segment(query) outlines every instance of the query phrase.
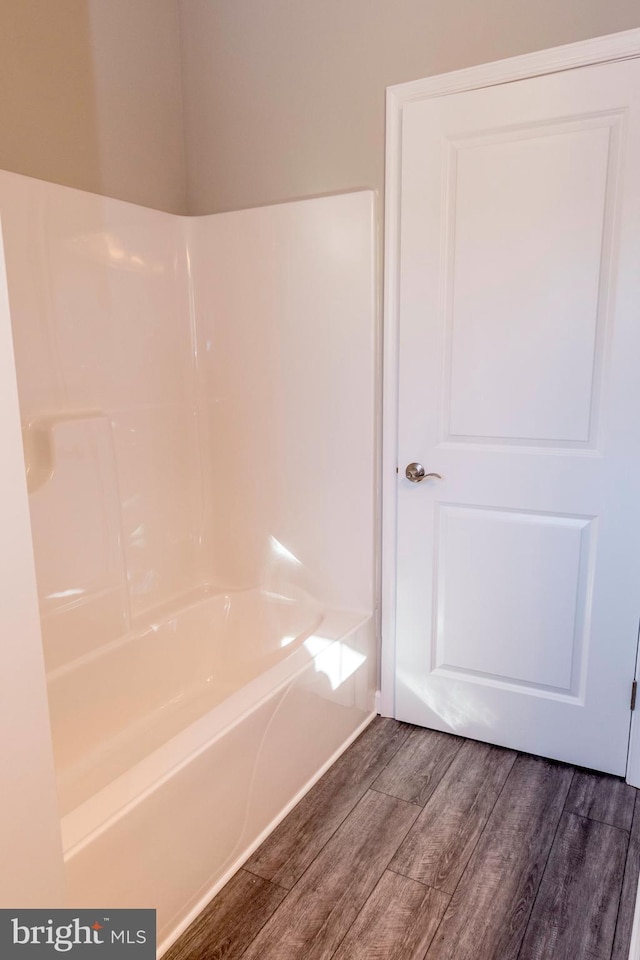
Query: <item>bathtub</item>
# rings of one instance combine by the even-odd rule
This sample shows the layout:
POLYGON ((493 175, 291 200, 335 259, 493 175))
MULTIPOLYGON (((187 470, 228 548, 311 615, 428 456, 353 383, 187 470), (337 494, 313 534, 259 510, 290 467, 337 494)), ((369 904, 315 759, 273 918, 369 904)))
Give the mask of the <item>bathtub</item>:
POLYGON ((152 907, 158 910, 158 942, 160 955, 373 716, 375 641, 372 617, 355 612, 325 609, 305 591, 292 587, 276 591, 256 590, 197 597, 177 609, 169 609, 107 647, 52 672, 47 681, 57 775, 69 903, 76 907, 152 907))

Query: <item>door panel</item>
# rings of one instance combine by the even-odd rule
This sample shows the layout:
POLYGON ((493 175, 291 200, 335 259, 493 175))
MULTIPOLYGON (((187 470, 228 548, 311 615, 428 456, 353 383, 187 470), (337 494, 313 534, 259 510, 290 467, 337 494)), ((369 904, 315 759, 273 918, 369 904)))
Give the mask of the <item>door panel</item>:
POLYGON ((625 770, 638 625, 640 511, 633 474, 640 469, 640 386, 635 370, 640 344, 640 62, 628 60, 410 103, 403 108, 399 300, 400 316, 396 716, 401 719, 620 774, 625 770), (404 466, 415 459, 444 477, 414 484, 404 479, 404 466))
POLYGON ((469 680, 482 679, 491 685, 526 687, 532 692, 553 691, 574 698, 579 696, 587 595, 586 585, 593 520, 459 506, 440 506, 437 519, 437 567, 435 649, 434 672, 442 676, 456 675, 469 680))
POLYGON ((450 265, 450 297, 445 321, 451 349, 448 436, 537 442, 589 441, 593 375, 598 309, 599 271, 602 249, 610 131, 609 118, 602 118, 601 125, 568 133, 565 124, 541 129, 520 128, 518 138, 486 143, 483 136, 448 146, 451 181, 447 207, 447 227, 454 236, 450 265))

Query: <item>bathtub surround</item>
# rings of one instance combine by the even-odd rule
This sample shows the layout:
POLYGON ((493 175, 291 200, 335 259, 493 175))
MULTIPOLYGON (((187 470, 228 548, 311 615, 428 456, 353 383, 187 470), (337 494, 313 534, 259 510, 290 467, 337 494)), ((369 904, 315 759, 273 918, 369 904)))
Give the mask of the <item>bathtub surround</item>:
POLYGON ((376 677, 374 610, 374 196, 368 191, 191 220, 0 171, 0 200, 56 770, 69 902, 73 906, 154 906, 159 910, 159 941, 168 942, 371 718, 376 677))

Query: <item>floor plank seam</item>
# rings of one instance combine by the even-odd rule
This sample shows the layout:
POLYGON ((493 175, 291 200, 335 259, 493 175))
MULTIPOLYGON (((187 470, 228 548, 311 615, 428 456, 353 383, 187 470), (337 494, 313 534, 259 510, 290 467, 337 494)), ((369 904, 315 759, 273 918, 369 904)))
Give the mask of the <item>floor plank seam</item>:
POLYGON ((342 944, 359 918, 366 905, 379 885, 381 877, 378 881, 374 886, 349 925, 343 936, 340 940, 335 949, 326 960, 332 960, 332 958, 336 956, 342 945, 342 944))
POLYGON ((272 915, 266 918, 264 922, 257 930, 254 936, 242 952, 238 957, 238 960, 242 960, 242 959, 253 944, 255 940, 260 934, 271 918, 276 913, 279 908, 278 906, 272 915))
MULTIPOLYGON (((371 779, 367 781, 365 780, 362 781, 364 788, 362 794, 358 797, 353 805, 346 814, 344 818, 339 823, 336 828, 323 846, 322 850, 329 841, 346 821, 366 794, 368 790, 373 789, 372 785, 375 781, 380 775, 382 771, 386 768, 406 741, 411 731, 411 727, 408 725, 404 725, 406 729, 404 737, 400 741, 397 746, 395 750, 388 759, 381 769, 371 775, 371 779)), ((303 875, 302 873, 296 882, 296 883, 300 880, 303 875)), ((321 852, 319 849, 317 856, 321 852)), ((382 792, 381 790, 376 792, 382 792)), ((306 869, 304 872, 306 873, 306 869)))
MULTIPOLYGON (((531 755, 516 751, 508 774, 497 794, 495 801, 461 874, 451 894, 449 903, 451 903, 458 889, 465 878, 474 854, 485 833, 490 827, 491 822, 496 806, 506 789, 517 761, 520 758, 525 758, 531 755)), ((564 808, 563 804, 547 854, 537 887, 518 947, 517 958, 519 960, 533 910, 540 888, 551 850, 555 839, 564 808)), ((431 946, 435 940, 446 917, 447 911, 445 911, 435 931, 430 945, 423 960, 427 960, 431 946)), ((573 778, 573 774, 567 792, 568 794, 573 778)))
MULTIPOLYGON (((404 835, 398 844, 392 855, 389 859, 384 871, 389 870, 389 866, 411 830, 414 826, 418 818, 417 816, 413 823, 409 825, 404 835)), ((391 798, 409 806, 417 806, 417 805, 397 797, 393 797, 391 798)), ((373 791, 377 793, 382 791, 373 791)), ((412 879, 411 877, 406 879, 412 879)))
MULTIPOLYGON (((242 960, 254 943, 264 928, 278 912, 287 900, 291 892, 292 891, 287 891, 281 902, 271 914, 265 918, 264 922, 258 928, 250 941, 238 956, 238 960, 242 960)), ((280 889, 286 890, 286 888, 280 887, 280 889)), ((274 884, 275 887, 280 885, 274 884)), ((266 882, 271 883, 271 880, 266 882)))
MULTIPOLYGON (((283 909, 290 897, 302 881, 317 859, 325 849, 330 840, 352 814, 358 805, 364 798, 367 792, 373 788, 369 787, 359 799, 330 837, 326 842, 319 850, 298 878, 291 888, 286 888, 279 884, 273 884, 286 892, 285 896, 270 916, 266 919, 264 923, 240 956, 238 960, 242 960, 245 955, 257 938, 263 927, 283 909)), ((413 825, 411 823, 399 842, 388 862, 390 863, 398 849, 413 825)), ((364 903, 353 920, 345 934, 346 936, 364 907, 364 903)), ((400 803, 413 806, 408 802, 395 797, 391 798, 400 803)), ((253 876, 259 876, 248 870, 246 871, 253 876)), ((374 890, 372 890, 366 898, 368 900, 374 890)), ((389 865, 382 870, 382 876, 389 865)), ((373 889, 377 887, 379 880, 378 880, 373 889)), ((272 883, 271 879, 266 881, 272 883)), ((260 877, 264 881, 266 878, 260 877)), ((381 793, 379 790, 374 792, 381 793)), ((341 944, 344 937, 340 940, 341 944)), ((333 956, 336 951, 330 955, 333 956)))
MULTIPOLYGON (((285 896, 270 916, 265 919, 265 921, 250 942, 243 951, 237 960, 242 960, 268 922, 277 915, 282 908, 283 908, 298 885, 303 879, 327 845, 337 832, 351 815, 371 787, 368 787, 349 810, 345 816, 336 827, 335 829, 319 849, 315 855, 290 888, 286 888, 280 884, 273 884, 286 891, 285 896)), ((244 869, 253 876, 256 876, 263 880, 272 883, 272 881, 252 872, 245 867, 244 869)))
POLYGON ((511 776, 514 767, 519 757, 524 755, 515 751, 511 766, 507 775, 501 787, 497 793, 495 800, 488 814, 484 825, 480 833, 467 862, 468 863, 482 837, 484 834, 495 809, 504 791, 511 776))
MULTIPOLYGON (((484 825, 480 831, 476 840, 470 852, 465 865, 452 892, 438 890, 430 885, 423 884, 426 888, 431 889, 443 894, 449 898, 448 903, 450 904, 459 886, 466 874, 474 853, 491 820, 495 808, 506 787, 517 759, 523 755, 514 751, 513 760, 508 774, 499 790, 488 814, 484 825)), ((422 960, 427 960, 428 955, 432 945, 436 939, 446 916, 447 910, 445 909, 439 922, 436 926, 426 951, 422 960)), ((422 809, 427 810, 431 797, 422 809)), ((411 877, 406 878, 414 880, 417 878, 411 877)), ((520 951, 522 943, 521 942, 518 953, 520 951)), ((399 871, 390 871, 392 872, 399 873, 399 871)), ((423 882, 418 880, 415 882, 423 882)), ((404 876, 404 874, 398 874, 404 876)))
POLYGON ((630 838, 631 831, 605 820, 583 814, 577 813, 576 811, 564 808, 563 812, 586 820, 610 827, 624 833, 630 838))
POLYGON ((398 799, 418 807, 423 811, 430 801, 433 794, 446 775, 450 767, 453 763, 463 745, 464 741, 462 741, 447 765, 443 770, 434 789, 424 804, 421 804, 411 800, 408 801, 404 798, 374 786, 373 785, 387 766, 388 762, 383 769, 383 771, 375 777, 369 789, 373 790, 378 793, 398 799))
MULTIPOLYGON (((450 898, 452 895, 441 889, 425 882, 417 878, 404 873, 400 870, 392 868, 391 866, 387 866, 386 871, 402 877, 405 879, 410 880, 423 886, 427 889, 434 891, 450 898)), ((389 862, 391 863, 394 858, 389 862)))
MULTIPOLYGON (((623 905, 622 890, 618 905, 618 910, 616 918, 616 927, 614 934, 613 948, 615 949, 616 941, 616 935, 618 931, 618 923, 620 919, 620 913, 623 905)), ((635 905, 638 894, 638 890, 640 883, 640 877, 636 876, 633 890, 632 903, 635 905)), ((631 941, 633 933, 633 916, 630 928, 630 938, 626 945, 625 960, 626 960, 631 945, 631 941)), ((629 855, 629 849, 627 852, 627 859, 629 855)), ((624 887, 624 876, 623 878, 623 889, 624 887)))
POLYGON ((411 801, 407 801, 402 798, 397 797, 397 796, 379 788, 372 785, 368 789, 381 795, 390 797, 394 799, 399 799, 406 803, 409 803, 414 806, 419 807, 419 805, 414 803, 411 801))
MULTIPOLYGON (((362 800, 368 791, 373 789, 372 785, 379 775, 381 770, 372 775, 369 782, 363 780, 364 788, 362 794, 358 797, 340 822, 338 823, 333 831, 304 870, 296 880, 292 887, 288 888, 280 886, 284 889, 290 891, 294 889, 323 850, 351 815, 362 800)), ((389 759, 382 769, 384 770, 388 764, 403 744, 409 735, 409 730, 406 735, 398 745, 396 750, 389 759)), ((381 793, 383 791, 375 791, 381 793)))
POLYGON ((263 877, 262 875, 258 874, 245 865, 243 865, 240 869, 254 877, 268 883, 272 886, 283 891, 285 895, 289 893, 292 888, 288 888, 277 882, 269 878, 263 877))
POLYGON ((398 744, 396 749, 384 765, 382 769, 384 770, 395 757, 397 753, 404 744, 408 738, 412 730, 415 729, 412 725, 406 724, 400 727, 405 730, 405 735, 402 740, 398 744))
POLYGON ((618 908, 616 914, 616 919, 614 929, 614 934, 611 949, 610 958, 613 958, 616 943, 616 939, 618 932, 618 928, 623 901, 622 895, 624 888, 624 883, 626 875, 627 866, 629 859, 631 847, 630 841, 627 848, 623 873, 622 885, 619 898, 618 899, 618 908))
MULTIPOLYGON (((460 883, 465 875, 474 852, 486 828, 498 800, 510 775, 511 770, 505 779, 505 782, 499 792, 488 816, 484 826, 481 830, 459 878, 452 892, 446 894, 449 898, 449 904, 450 904, 460 883)), ((447 910, 445 910, 438 924, 437 924, 430 942, 424 955, 423 960, 427 960, 428 955, 432 945, 438 934, 446 916, 447 910)), ((517 757, 517 753, 514 759, 514 764, 517 757)))
MULTIPOLYGON (((372 897, 379 886, 384 875, 387 871, 395 873, 397 871, 390 871, 389 865, 394 858, 397 852, 411 830, 415 823, 415 821, 408 826, 405 833, 399 841, 378 879, 361 905, 348 928, 336 948, 326 960, 330 960, 337 954, 343 942, 362 913, 365 909, 367 904, 372 897)), ((416 806, 410 802, 393 796, 392 799, 409 806, 416 806)), ((385 796, 391 796, 381 791, 375 790, 372 786, 368 789, 385 796)))
MULTIPOLYGON (((362 781, 363 789, 361 794, 357 796, 353 804, 347 811, 342 819, 336 823, 335 829, 329 834, 324 842, 310 862, 296 879, 291 887, 286 887, 282 884, 276 882, 276 885, 288 892, 293 890, 327 845, 353 812, 366 794, 368 790, 372 789, 371 785, 377 778, 380 774, 380 769, 371 775, 371 779, 362 781)), ((409 736, 410 729, 407 729, 405 736, 400 742, 392 755, 382 768, 383 771, 409 736)), ((269 878, 265 877, 250 870, 245 866, 244 868, 253 875, 269 882, 274 882, 269 878)), ((311 788, 310 793, 320 785, 322 781, 322 779, 311 788)), ((298 803, 302 803, 309 794, 306 794, 298 803)), ((295 811, 295 806, 289 815, 295 811)), ((365 730, 361 736, 367 732, 365 730)), ((358 743, 357 739, 354 743, 358 743)))
POLYGON ((428 955, 435 940, 438 934, 446 916, 450 905, 453 898, 453 894, 449 895, 449 900, 447 906, 443 912, 440 920, 437 924, 435 928, 432 936, 428 946, 422 959, 423 960, 427 960, 428 955))
POLYGON ((453 890, 449 896, 453 898, 466 872, 477 847, 487 829, 496 806, 505 789, 511 775, 514 766, 518 758, 524 754, 515 753, 511 766, 502 786, 497 794, 494 802, 486 818, 485 824, 480 831, 467 860, 464 868, 453 890))
POLYGON ((437 788, 447 774, 450 768, 460 752, 465 743, 465 739, 461 739, 457 749, 453 754, 449 762, 446 767, 442 772, 438 782, 434 788, 426 802, 422 806, 422 810, 426 807, 431 799, 437 788))
MULTIPOLYGON (((458 740, 457 747, 449 758, 447 764, 443 767, 430 795, 424 803, 414 800, 408 801, 419 807, 424 808, 430 797, 448 771, 462 747, 465 741, 461 738, 451 735, 454 740, 458 740)), ((423 728, 413 727, 404 742, 399 747, 393 757, 391 757, 385 766, 374 780, 373 785, 383 777, 384 773, 396 758, 398 753, 402 747, 413 734, 428 733, 435 733, 440 736, 448 736, 436 731, 427 731, 423 728)), ((372 785, 372 789, 382 794, 407 801, 406 796, 401 796, 397 793, 392 793, 378 786, 372 785)), ((419 796, 421 791, 417 791, 419 796)))
MULTIPOLYGON (((634 810, 631 823, 623 873, 622 885, 618 902, 611 953, 611 958, 614 957, 621 915, 621 911, 623 907, 623 900, 624 888, 629 860, 632 853, 632 833, 635 816, 635 809, 638 803, 638 794, 636 794, 634 805, 634 810)), ((638 884, 638 878, 636 878, 635 887, 633 891, 633 899, 634 903, 637 896, 638 884)))
POLYGON ((532 900, 531 907, 523 933, 518 950, 517 960, 520 960, 523 948, 531 921, 548 867, 551 854, 554 847, 560 826, 564 814, 570 812, 566 810, 566 805, 576 773, 575 769, 571 777, 564 802, 546 856, 544 866, 541 872, 535 895, 532 900))

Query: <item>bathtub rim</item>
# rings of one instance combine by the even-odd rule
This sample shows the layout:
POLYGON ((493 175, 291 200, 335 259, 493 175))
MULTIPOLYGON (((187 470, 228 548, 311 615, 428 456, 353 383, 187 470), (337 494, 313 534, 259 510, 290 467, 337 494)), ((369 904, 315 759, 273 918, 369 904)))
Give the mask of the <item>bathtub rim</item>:
POLYGON ((49 674, 47 685, 60 817, 64 817, 194 723, 215 710, 238 690, 294 655, 312 637, 323 636, 324 606, 310 593, 289 582, 276 590, 263 586, 191 597, 191 601, 167 608, 123 635, 49 674), (98 674, 100 691, 95 699, 91 693, 98 674), (150 679, 145 665, 153 662, 156 666, 150 679))
MULTIPOLYGON (((200 586, 132 618, 128 629, 123 633, 94 649, 89 650, 79 656, 46 671, 47 685, 56 683, 80 668, 99 664, 101 659, 127 647, 156 627, 163 627, 180 615, 191 611, 212 601, 255 595, 267 596, 271 593, 260 586, 245 587, 236 590, 226 589, 214 589, 207 586, 200 586)), ((289 584, 288 589, 292 589, 297 596, 293 599, 297 602, 306 603, 324 620, 325 613, 324 606, 313 594, 301 587, 289 584)))

